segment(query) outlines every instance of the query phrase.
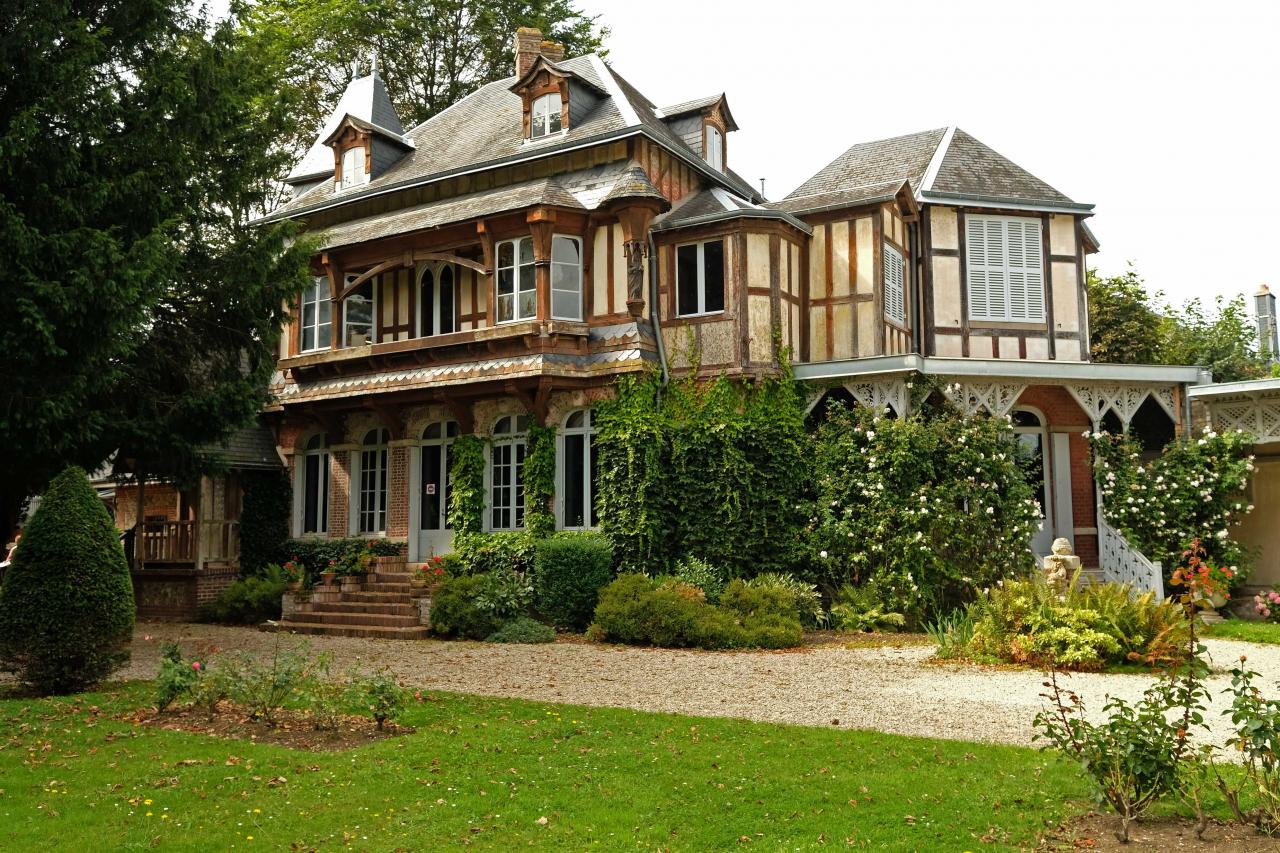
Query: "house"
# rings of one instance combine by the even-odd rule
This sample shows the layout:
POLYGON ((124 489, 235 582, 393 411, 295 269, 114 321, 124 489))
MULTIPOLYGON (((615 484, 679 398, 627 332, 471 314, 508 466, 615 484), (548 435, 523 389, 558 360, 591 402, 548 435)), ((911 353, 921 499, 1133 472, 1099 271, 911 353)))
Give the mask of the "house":
POLYGON ((1055 537, 1067 537, 1087 565, 1120 561, 1124 545, 1097 514, 1085 431, 1149 420, 1172 436, 1186 421, 1187 387, 1199 379, 1195 368, 1091 364, 1084 270, 1098 243, 1086 224, 1093 206, 1073 200, 960 128, 941 128, 852 146, 783 200, 769 203, 733 170, 732 138, 739 131, 727 95, 717 94, 656 106, 596 54, 567 58, 535 30, 521 29, 515 38, 516 76, 488 84, 418 126, 403 128, 375 68, 353 80, 289 180, 294 197, 266 219, 300 219, 317 242, 312 285, 300 300, 282 346, 268 411, 294 483, 293 532, 300 536, 385 536, 404 541, 410 563, 450 548, 446 513, 450 445, 460 433, 488 437, 486 526, 495 531, 521 528, 525 507, 520 481, 529 422, 558 427, 556 522, 565 530, 594 527, 591 405, 611 394, 618 377, 652 367, 755 378, 775 372, 784 352, 818 403, 830 394, 905 415, 913 375, 934 376, 965 411, 1011 415, 1020 441, 1044 462, 1039 494, 1045 520, 1032 546, 1043 555, 1055 537))

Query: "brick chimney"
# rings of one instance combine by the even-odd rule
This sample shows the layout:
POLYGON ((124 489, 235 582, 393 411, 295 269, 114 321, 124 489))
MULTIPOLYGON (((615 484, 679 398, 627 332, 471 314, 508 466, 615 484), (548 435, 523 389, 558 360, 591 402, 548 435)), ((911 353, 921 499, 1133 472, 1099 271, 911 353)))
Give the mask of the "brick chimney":
POLYGON ((1274 365, 1280 357, 1280 334, 1278 334, 1276 309, 1276 297, 1270 291, 1266 284, 1262 284, 1255 296, 1255 312, 1259 335, 1260 354, 1274 365))
POLYGON ((541 52, 541 47, 543 43, 541 30, 536 28, 522 27, 517 29, 515 37, 515 73, 517 77, 522 77, 532 66, 534 62, 541 52))
POLYGON ((565 45, 548 40, 543 40, 540 44, 540 51, 542 55, 552 62, 559 62, 564 59, 565 49, 565 45))

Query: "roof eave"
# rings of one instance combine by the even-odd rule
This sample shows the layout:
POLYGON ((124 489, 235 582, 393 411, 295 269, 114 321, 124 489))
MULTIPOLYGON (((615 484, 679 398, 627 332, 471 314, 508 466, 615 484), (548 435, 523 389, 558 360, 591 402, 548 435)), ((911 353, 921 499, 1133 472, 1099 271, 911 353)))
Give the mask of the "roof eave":
POLYGON ((916 192, 916 201, 921 204, 930 203, 1021 210, 1033 212, 1069 213, 1086 216, 1093 215, 1094 205, 1068 201, 1021 199, 939 191, 934 190, 929 192, 920 191, 916 192))
POLYGON ((673 224, 661 223, 654 225, 651 230, 660 233, 743 218, 782 220, 806 235, 812 234, 812 228, 788 212, 770 208, 745 208, 739 209, 719 211, 690 218, 673 224))
POLYGON ((963 377, 967 376, 1050 381, 1110 381, 1193 385, 1200 380, 1200 368, 1193 366, 1169 365, 1130 365, 1090 362, 999 359, 923 357, 917 354, 795 364, 793 370, 796 378, 810 381, 867 375, 874 373, 890 373, 911 371, 942 376, 963 377))
POLYGON ((1193 387, 1188 390, 1188 395, 1195 399, 1213 399, 1237 396, 1269 395, 1280 394, 1280 378, 1265 378, 1263 379, 1245 380, 1233 382, 1204 384, 1193 387))

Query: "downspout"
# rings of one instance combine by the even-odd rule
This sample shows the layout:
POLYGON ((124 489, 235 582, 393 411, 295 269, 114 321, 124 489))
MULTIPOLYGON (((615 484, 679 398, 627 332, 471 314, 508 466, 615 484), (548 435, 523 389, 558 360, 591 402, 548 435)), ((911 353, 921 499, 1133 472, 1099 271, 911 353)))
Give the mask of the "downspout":
POLYGON ((665 387, 669 383, 669 378, 664 341, 660 325, 657 280, 657 252, 651 232, 647 239, 649 258, 650 319, 655 336, 661 371, 661 387, 665 387))

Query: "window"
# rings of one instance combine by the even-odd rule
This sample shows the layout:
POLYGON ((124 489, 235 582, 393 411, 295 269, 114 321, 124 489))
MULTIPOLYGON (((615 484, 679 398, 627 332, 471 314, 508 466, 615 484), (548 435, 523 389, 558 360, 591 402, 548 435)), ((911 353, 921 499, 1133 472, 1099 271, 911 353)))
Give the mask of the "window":
POLYGON ((882 261, 884 269, 884 309, 887 317, 899 323, 905 324, 906 320, 905 289, 904 285, 905 273, 905 265, 902 255, 892 246, 883 244, 882 261))
MULTIPOLYGON (((344 324, 344 345, 350 347, 367 345, 373 341, 375 305, 374 300, 374 281, 372 278, 362 283, 359 288, 348 296, 343 304, 344 324)), ((347 280, 349 284, 356 276, 349 276, 347 280)))
POLYGON ((304 291, 302 301, 301 334, 300 348, 303 352, 329 348, 331 341, 331 304, 327 278, 317 277, 311 286, 304 291))
POLYGON ((359 507, 358 532, 362 534, 385 533, 386 522, 388 487, 388 455, 389 433, 386 429, 368 431, 363 441, 360 454, 359 507))
POLYGON ((530 138, 534 139, 560 132, 562 128, 562 102, 561 95, 557 92, 544 95, 534 100, 531 111, 531 127, 530 138))
POLYGON ((366 182, 368 177, 365 168, 365 149, 361 143, 344 151, 342 155, 341 178, 340 189, 346 189, 366 182))
POLYGON ((551 265, 551 306, 553 319, 582 320, 582 252, 581 241, 574 237, 555 235, 552 240, 551 265))
POLYGON ((302 518, 302 534, 321 534, 327 532, 328 501, 329 493, 329 456, 324 435, 316 435, 309 440, 302 458, 302 491, 303 495, 302 518))
POLYGON ((456 332, 454 274, 452 266, 447 265, 442 267, 427 267, 422 270, 420 281, 419 318, 419 336, 425 337, 456 332))
POLYGON ((420 527, 424 530, 441 530, 450 528, 447 517, 449 494, 449 473, 451 457, 451 446, 459 433, 459 424, 453 421, 431 423, 424 431, 422 438, 421 461, 421 487, 422 491, 420 527))
POLYGON ((532 240, 531 236, 505 241, 498 244, 497 283, 497 322, 505 322, 532 319, 536 316, 536 284, 532 240))
POLYGON ((562 438, 560 460, 560 487, 559 492, 562 496, 562 527, 568 529, 584 529, 598 527, 599 521, 594 501, 598 470, 598 455, 594 440, 595 432, 590 409, 572 412, 566 420, 562 438))
POLYGON ((965 218, 966 253, 969 315, 972 320, 1028 322, 1044 322, 1045 307, 1041 220, 1032 218, 971 215, 965 218))
POLYGON ((523 481, 523 468, 527 448, 526 439, 528 420, 526 416, 507 416, 498 420, 494 428, 490 451, 491 455, 490 485, 491 491, 491 530, 511 530, 523 528, 525 507, 523 481))
POLYGON ((724 171, 724 137, 721 131, 715 126, 709 124, 705 126, 706 147, 705 158, 708 164, 718 171, 724 171))
POLYGON ((718 312, 724 310, 724 244, 722 240, 679 246, 677 250, 677 316, 691 316, 718 312))

